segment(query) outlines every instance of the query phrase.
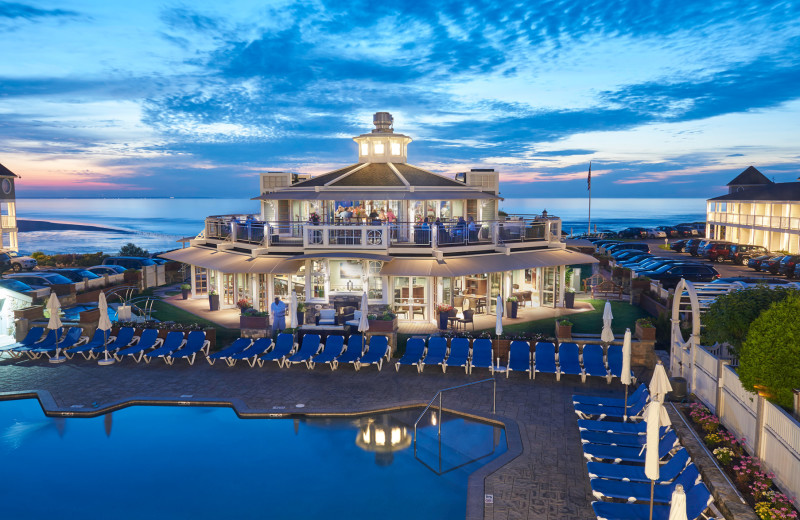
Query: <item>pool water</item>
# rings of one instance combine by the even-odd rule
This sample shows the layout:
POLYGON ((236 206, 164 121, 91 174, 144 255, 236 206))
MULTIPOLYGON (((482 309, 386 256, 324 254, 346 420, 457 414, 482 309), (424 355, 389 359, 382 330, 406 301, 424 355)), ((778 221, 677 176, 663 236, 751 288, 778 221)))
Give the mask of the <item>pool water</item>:
POLYGON ((503 428, 452 416, 443 416, 441 457, 437 438, 438 418, 427 413, 418 430, 417 457, 414 453, 413 425, 420 411, 415 410, 357 418, 239 419, 230 408, 145 406, 127 408, 96 418, 47 418, 35 399, 0 402, 0 517, 17 520, 63 518, 100 519, 294 519, 301 518, 400 519, 464 519, 466 512, 467 475, 507 449, 503 428))

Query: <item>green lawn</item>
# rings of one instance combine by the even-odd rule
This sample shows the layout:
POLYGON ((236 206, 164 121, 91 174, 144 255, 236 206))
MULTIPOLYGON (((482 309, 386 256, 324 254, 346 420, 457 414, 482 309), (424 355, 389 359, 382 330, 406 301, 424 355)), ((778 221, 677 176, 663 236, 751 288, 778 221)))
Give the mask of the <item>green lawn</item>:
POLYGON ((185 324, 197 323, 207 327, 212 327, 217 329, 216 337, 217 339, 217 349, 227 346, 240 336, 238 329, 231 329, 220 326, 214 323, 160 300, 156 300, 153 304, 153 310, 152 314, 154 318, 160 321, 167 321, 185 324))

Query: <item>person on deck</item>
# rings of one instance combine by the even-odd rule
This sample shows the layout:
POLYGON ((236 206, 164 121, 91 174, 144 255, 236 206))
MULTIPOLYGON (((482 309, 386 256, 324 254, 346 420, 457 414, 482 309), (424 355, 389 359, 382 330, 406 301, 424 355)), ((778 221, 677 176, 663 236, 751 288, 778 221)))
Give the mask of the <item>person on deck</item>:
POLYGON ((270 313, 272 316, 272 335, 274 339, 275 337, 286 328, 285 320, 286 312, 286 305, 279 297, 275 297, 274 301, 270 306, 270 313))

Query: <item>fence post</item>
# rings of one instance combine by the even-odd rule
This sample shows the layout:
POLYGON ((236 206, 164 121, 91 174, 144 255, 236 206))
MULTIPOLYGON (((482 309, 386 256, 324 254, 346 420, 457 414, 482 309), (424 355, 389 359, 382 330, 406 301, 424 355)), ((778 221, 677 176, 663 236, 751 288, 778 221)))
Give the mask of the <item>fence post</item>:
POLYGON ((730 363, 729 361, 720 359, 718 357, 717 370, 717 383, 715 401, 715 409, 714 413, 718 417, 722 418, 724 405, 723 395, 724 375, 725 370, 724 367, 730 363))
POLYGON ((800 389, 793 389, 793 411, 796 418, 800 419, 800 389))
POLYGON ((765 412, 764 410, 766 402, 766 398, 759 393, 757 396, 757 401, 756 424, 755 433, 756 437, 754 443, 754 455, 763 461, 763 454, 764 440, 765 412))

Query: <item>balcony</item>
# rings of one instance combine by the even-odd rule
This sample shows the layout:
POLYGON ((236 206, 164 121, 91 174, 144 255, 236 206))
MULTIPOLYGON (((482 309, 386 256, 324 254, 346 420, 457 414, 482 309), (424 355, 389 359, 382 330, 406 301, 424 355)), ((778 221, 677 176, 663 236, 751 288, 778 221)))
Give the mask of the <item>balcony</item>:
POLYGON ((551 242, 560 242, 561 220, 555 217, 532 219, 518 219, 464 222, 451 222, 429 225, 414 222, 368 223, 361 221, 329 223, 311 223, 303 221, 267 222, 251 219, 245 221, 225 215, 207 218, 203 239, 227 244, 231 247, 282 249, 290 248, 310 250, 341 249, 380 250, 387 251, 394 248, 430 250, 456 250, 476 248, 525 247, 535 242, 545 245, 551 242))

